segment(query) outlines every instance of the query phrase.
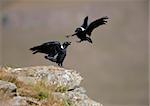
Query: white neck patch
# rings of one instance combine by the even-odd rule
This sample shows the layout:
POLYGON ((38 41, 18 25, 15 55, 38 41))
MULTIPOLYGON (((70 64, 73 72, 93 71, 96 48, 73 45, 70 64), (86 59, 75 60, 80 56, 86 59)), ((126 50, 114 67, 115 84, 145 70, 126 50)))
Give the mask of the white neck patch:
POLYGON ((63 45, 61 45, 61 48, 64 49, 63 45))
POLYGON ((83 32, 85 29, 86 28, 80 27, 83 32))

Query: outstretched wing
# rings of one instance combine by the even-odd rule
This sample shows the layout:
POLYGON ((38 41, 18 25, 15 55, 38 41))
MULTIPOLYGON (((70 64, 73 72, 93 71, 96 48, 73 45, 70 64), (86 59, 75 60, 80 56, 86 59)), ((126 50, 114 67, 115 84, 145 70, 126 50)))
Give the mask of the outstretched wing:
POLYGON ((87 28, 86 31, 86 35, 87 33, 90 37, 92 31, 99 26, 107 23, 106 19, 108 19, 108 17, 106 16, 104 17, 103 17, 94 21, 91 23, 90 24, 87 28))
POLYGON ((88 25, 88 17, 87 15, 84 19, 84 21, 81 27, 85 28, 86 29, 88 25))
POLYGON ((61 44, 57 41, 50 41, 52 42, 48 42, 41 44, 43 45, 36 46, 32 48, 29 49, 34 52, 33 53, 33 54, 38 53, 38 52, 47 54, 51 56, 53 56, 57 54, 61 49, 61 44))

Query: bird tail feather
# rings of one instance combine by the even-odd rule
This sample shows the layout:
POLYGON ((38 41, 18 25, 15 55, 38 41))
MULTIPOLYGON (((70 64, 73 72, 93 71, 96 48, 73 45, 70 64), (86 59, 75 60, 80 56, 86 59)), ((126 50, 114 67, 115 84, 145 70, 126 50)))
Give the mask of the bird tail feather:
POLYGON ((40 46, 36 46, 29 49, 32 51, 39 50, 40 48, 40 46))
POLYGON ((35 46, 35 47, 28 49, 30 50, 34 53, 31 54, 35 54, 39 51, 40 47, 41 46, 35 46))

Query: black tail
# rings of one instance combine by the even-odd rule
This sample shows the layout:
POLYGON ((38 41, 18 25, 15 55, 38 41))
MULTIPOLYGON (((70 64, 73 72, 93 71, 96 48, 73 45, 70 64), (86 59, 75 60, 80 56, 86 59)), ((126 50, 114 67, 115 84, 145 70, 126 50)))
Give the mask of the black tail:
POLYGON ((39 46, 36 46, 29 49, 32 51, 34 51, 39 49, 39 46))
POLYGON ((35 47, 28 49, 30 50, 34 53, 32 54, 35 54, 39 51, 40 47, 41 46, 35 46, 35 47))

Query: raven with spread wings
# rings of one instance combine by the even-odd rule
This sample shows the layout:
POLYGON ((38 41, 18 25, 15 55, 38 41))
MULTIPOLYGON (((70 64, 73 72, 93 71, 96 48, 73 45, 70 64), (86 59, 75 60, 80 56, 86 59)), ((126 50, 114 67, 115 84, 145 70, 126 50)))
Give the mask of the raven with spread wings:
POLYGON ((33 54, 39 53, 43 53, 46 54, 45 58, 51 61, 56 63, 60 66, 62 67, 63 66, 63 62, 66 56, 67 47, 72 43, 70 42, 64 42, 62 45, 60 42, 56 41, 50 41, 52 42, 48 42, 41 44, 43 45, 36 46, 32 48, 29 49, 33 52, 33 54))
POLYGON ((67 38, 71 36, 75 36, 75 35, 81 40, 76 42, 78 42, 87 41, 91 43, 92 43, 92 41, 90 37, 93 30, 99 26, 107 23, 106 19, 108 19, 108 17, 106 16, 96 20, 92 22, 88 25, 88 16, 86 16, 83 23, 81 27, 77 28, 76 29, 74 34, 72 35, 65 36, 67 37, 67 38))

